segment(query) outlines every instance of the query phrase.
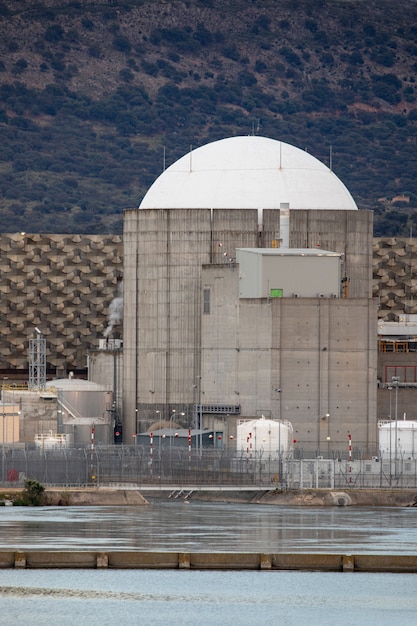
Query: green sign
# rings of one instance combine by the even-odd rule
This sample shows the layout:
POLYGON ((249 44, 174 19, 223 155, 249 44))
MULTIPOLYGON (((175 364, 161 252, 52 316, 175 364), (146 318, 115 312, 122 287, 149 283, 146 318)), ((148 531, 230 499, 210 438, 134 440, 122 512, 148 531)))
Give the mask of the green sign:
POLYGON ((283 289, 270 289, 270 297, 273 298, 282 298, 283 296, 283 289))

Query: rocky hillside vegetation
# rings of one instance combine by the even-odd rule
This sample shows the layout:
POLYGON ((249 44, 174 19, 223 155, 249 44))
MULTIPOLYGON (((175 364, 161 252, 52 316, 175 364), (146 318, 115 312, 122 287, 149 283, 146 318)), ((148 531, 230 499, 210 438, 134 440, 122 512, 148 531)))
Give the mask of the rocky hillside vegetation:
POLYGON ((304 148, 334 169, 352 193, 360 208, 374 210, 376 236, 404 236, 417 229, 417 81, 417 4, 415 0, 177 0, 81 0, 0 0, 0 231, 121 233, 123 209, 137 206, 157 174, 192 147, 235 134, 263 134, 304 148))

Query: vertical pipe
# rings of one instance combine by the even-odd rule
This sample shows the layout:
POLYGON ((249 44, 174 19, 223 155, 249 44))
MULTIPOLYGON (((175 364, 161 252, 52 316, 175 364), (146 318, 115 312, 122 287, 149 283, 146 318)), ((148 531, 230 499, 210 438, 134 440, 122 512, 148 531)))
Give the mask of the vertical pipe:
POLYGON ((289 208, 285 207, 280 207, 280 248, 289 249, 290 229, 290 212, 289 208))

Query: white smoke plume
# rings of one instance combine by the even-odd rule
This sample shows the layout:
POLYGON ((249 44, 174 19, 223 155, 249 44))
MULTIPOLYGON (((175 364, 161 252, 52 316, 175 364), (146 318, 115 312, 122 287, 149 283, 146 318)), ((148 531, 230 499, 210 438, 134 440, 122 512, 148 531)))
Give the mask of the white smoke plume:
POLYGON ((107 338, 113 330, 114 326, 120 324, 123 319, 123 308, 124 304, 123 297, 123 282, 121 281, 118 286, 118 294, 111 302, 109 306, 108 315, 109 320, 108 325, 103 334, 104 337, 107 338))

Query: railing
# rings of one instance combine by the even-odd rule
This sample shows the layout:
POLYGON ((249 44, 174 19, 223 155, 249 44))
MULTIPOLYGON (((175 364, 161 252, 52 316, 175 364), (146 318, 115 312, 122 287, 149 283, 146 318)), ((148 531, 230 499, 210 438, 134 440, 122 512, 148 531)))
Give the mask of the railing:
POLYGON ((5 391, 28 391, 28 385, 23 383, 2 383, 1 385, 1 389, 5 391))

